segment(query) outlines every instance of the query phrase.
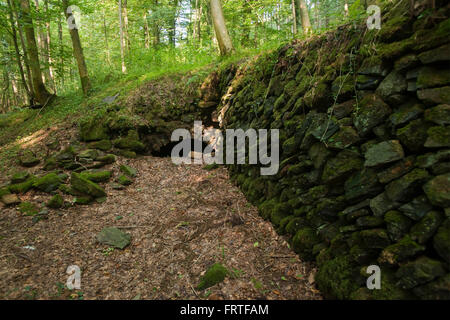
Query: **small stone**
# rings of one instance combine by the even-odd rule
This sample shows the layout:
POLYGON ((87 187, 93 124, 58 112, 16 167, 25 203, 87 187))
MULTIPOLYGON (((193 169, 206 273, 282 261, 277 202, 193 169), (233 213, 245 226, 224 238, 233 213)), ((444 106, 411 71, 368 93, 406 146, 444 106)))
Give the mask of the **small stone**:
POLYGON ((400 106, 398 110, 393 113, 389 118, 391 124, 394 128, 408 123, 409 121, 417 119, 423 112, 423 105, 414 101, 410 101, 400 106))
POLYGON ((419 63, 419 61, 418 57, 414 54, 409 54, 407 55, 402 57, 396 60, 394 64, 394 68, 395 70, 400 72, 408 69, 416 67, 419 63))
POLYGON ((102 229, 102 230, 97 236, 97 241, 103 244, 105 244, 116 248, 123 249, 129 245, 131 241, 131 235, 121 231, 121 230, 115 227, 106 227, 102 229))
POLYGON ((402 128, 398 129, 396 133, 397 137, 400 141, 409 151, 417 152, 424 148, 423 147, 426 141, 428 136, 427 131, 430 125, 421 119, 417 119, 410 122, 409 124, 402 128))
POLYGON ((132 180, 124 175, 122 175, 117 178, 117 182, 121 185, 126 186, 130 185, 134 182, 132 180))
POLYGON ((353 152, 349 150, 344 150, 339 153, 333 158, 327 161, 322 176, 322 180, 326 183, 331 183, 343 179, 347 178, 352 172, 359 170, 362 166, 362 160, 358 153, 353 152))
POLYGON ((352 127, 348 126, 342 126, 338 132, 329 138, 327 143, 328 147, 336 149, 342 149, 340 150, 347 148, 356 143, 360 140, 360 138, 358 134, 352 127))
POLYGON ((413 292, 423 300, 450 300, 450 273, 449 273, 441 277, 436 280, 421 286, 414 288, 413 292))
POLYGON ((47 207, 55 209, 58 209, 62 207, 64 202, 64 200, 62 196, 58 194, 51 198, 47 204, 47 207))
POLYGON ((6 194, 2 196, 1 195, 1 200, 4 204, 8 206, 9 205, 15 205, 20 203, 21 202, 17 195, 15 194, 6 194))
POLYGON ((378 182, 376 172, 372 169, 366 168, 352 175, 349 179, 347 179, 344 186, 345 190, 345 199, 349 201, 371 197, 377 194, 383 190, 382 186, 378 182))
POLYGON ((221 282, 225 279, 229 272, 223 265, 219 263, 215 263, 215 264, 211 266, 200 280, 200 282, 198 286, 197 285, 197 290, 204 290, 217 284, 221 282))
POLYGON ((356 100, 353 99, 336 105, 328 109, 328 114, 331 114, 336 117, 337 120, 343 119, 352 113, 356 105, 356 100))
POLYGON ((429 168, 438 163, 442 161, 449 160, 450 160, 450 150, 442 150, 432 153, 428 153, 424 155, 418 156, 416 161, 416 165, 421 168, 429 168))
POLYGON ((64 182, 56 173, 50 173, 42 177, 36 179, 33 184, 33 187, 41 191, 46 192, 51 192, 57 190, 60 184, 64 182))
POLYGON ((386 247, 390 244, 390 240, 385 229, 372 229, 370 230, 364 230, 360 232, 360 237, 365 247, 369 248, 370 249, 381 249, 386 247))
POLYGON ((75 190, 87 195, 97 198, 105 197, 106 193, 100 186, 93 182, 89 180, 84 178, 79 174, 73 172, 71 176, 71 184, 72 186, 75 190))
POLYGON ((450 70, 440 68, 440 69, 429 67, 424 67, 420 69, 419 74, 417 80, 417 89, 422 89, 429 88, 438 87, 450 84, 450 70))
POLYGON ((356 224, 357 226, 365 229, 366 228, 371 228, 378 227, 384 224, 384 221, 382 217, 372 216, 364 216, 362 217, 361 217, 356 220, 356 224))
POLYGON ((435 177, 423 186, 423 189, 428 198, 433 205, 438 206, 444 208, 450 207, 450 173, 435 177))
POLYGON ((129 166, 125 165, 121 165, 119 170, 129 177, 133 178, 137 176, 137 170, 129 166))
POLYGON ((423 256, 413 261, 409 262, 401 266, 396 273, 396 277, 399 278, 398 284, 401 288, 406 289, 411 289, 417 286, 431 281, 436 278, 445 275, 445 268, 442 262, 423 256))
POLYGON ((24 182, 30 177, 30 173, 25 171, 23 171, 14 174, 11 179, 11 184, 15 184, 24 182))
POLYGON ((390 141, 385 141, 375 145, 370 148, 365 154, 366 159, 365 164, 366 167, 371 167, 396 161, 402 159, 404 156, 404 152, 402 147, 398 140, 392 140, 390 141))

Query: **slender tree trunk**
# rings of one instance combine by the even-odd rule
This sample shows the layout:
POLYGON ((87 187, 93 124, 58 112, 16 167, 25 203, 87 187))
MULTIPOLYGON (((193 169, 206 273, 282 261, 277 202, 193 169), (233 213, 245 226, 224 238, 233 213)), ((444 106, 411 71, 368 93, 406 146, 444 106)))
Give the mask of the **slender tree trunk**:
MULTIPOLYGON (((48 56, 47 57, 47 61, 49 68, 48 67, 49 73, 50 83, 53 90, 56 94, 56 87, 54 78, 53 61, 51 55, 51 34, 50 23, 48 19, 47 18, 46 25, 46 40, 45 42, 48 56)), ((44 3, 45 12, 48 14, 49 9, 48 8, 48 0, 45 0, 44 3)))
POLYGON ((124 37, 127 51, 130 49, 131 43, 129 36, 129 32, 128 31, 129 29, 128 12, 127 0, 123 0, 123 11, 124 29, 124 37))
POLYGON ((46 88, 43 82, 42 77, 39 60, 39 55, 36 43, 35 34, 32 20, 30 14, 30 7, 29 0, 20 0, 23 16, 23 20, 25 24, 24 28, 27 41, 27 47, 30 58, 30 65, 32 73, 32 81, 34 90, 34 94, 37 101, 41 104, 46 104, 51 99, 51 95, 46 88))
POLYGON ((297 33, 297 22, 296 11, 295 0, 292 0, 291 2, 292 10, 293 26, 293 34, 296 35, 297 33))
POLYGON ((111 65, 111 60, 109 44, 108 37, 107 29, 106 18, 106 13, 104 10, 103 15, 103 24, 104 32, 105 44, 107 57, 107 61, 109 65, 110 67, 111 65))
POLYGON ((150 37, 149 26, 148 22, 147 11, 144 15, 144 44, 146 49, 149 49, 150 47, 150 37))
POLYGON ((63 88, 65 80, 64 60, 64 55, 63 36, 62 21, 62 17, 63 16, 59 15, 58 20, 58 28, 59 48, 59 53, 60 57, 59 66, 59 75, 61 78, 61 85, 63 88))
MULTIPOLYGON (((157 22, 155 22, 153 28, 153 45, 156 49, 160 43, 160 28, 157 22)), ((156 7, 159 5, 158 0, 153 0, 154 2, 154 6, 156 7)))
POLYGON ((299 9, 301 20, 301 22, 304 33, 309 33, 311 30, 311 25, 309 17, 308 8, 305 0, 297 0, 297 2, 299 9))
POLYGON ((13 8, 11 2, 13 0, 8 0, 8 5, 10 12, 9 14, 12 32, 12 36, 15 50, 18 67, 22 83, 23 86, 27 94, 30 99, 32 98, 32 94, 28 86, 27 82, 25 78, 24 70, 22 65, 22 61, 19 47, 17 39, 17 34, 13 13, 13 8))
POLYGON ((122 0, 119 0, 119 9, 118 7, 119 13, 119 18, 120 38, 120 43, 121 59, 122 69, 122 73, 126 73, 127 71, 126 65, 125 65, 124 46, 124 33, 123 29, 122 10, 122 0))
POLYGON ((216 36, 219 46, 221 56, 227 55, 233 52, 234 50, 231 39, 228 32, 226 25, 220 0, 210 0, 211 10, 211 14, 214 26, 216 36))
MULTIPOLYGON (((74 56, 77 62, 79 74, 82 86, 83 94, 87 95, 91 89, 91 84, 87 68, 83 51, 78 31, 77 26, 69 26, 69 32, 72 40, 73 50, 74 56)), ((69 8, 68 0, 62 0, 63 4, 63 8, 68 21, 69 23, 71 17, 74 18, 72 12, 68 12, 68 6, 69 8)))

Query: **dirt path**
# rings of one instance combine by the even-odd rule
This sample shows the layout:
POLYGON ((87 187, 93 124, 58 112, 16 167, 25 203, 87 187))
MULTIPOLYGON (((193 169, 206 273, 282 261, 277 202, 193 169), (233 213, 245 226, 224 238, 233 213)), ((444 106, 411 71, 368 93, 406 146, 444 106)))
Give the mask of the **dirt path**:
MULTIPOLYGON (((31 217, 22 216, 16 208, 1 208, 0 221, 0 299, 67 299, 71 298, 100 299, 320 299, 320 293, 314 288, 313 279, 314 269, 295 255, 283 238, 278 236, 270 223, 261 219, 254 207, 249 204, 237 187, 232 185, 224 168, 208 171, 199 166, 174 166, 168 158, 143 157, 135 160, 121 161, 137 169, 139 173, 134 184, 119 192, 106 185, 108 196, 105 203, 51 211, 48 219, 33 224, 31 217), (114 250, 96 242, 95 236, 105 226, 125 226, 124 230, 132 235, 132 243, 124 250, 114 250), (202 274, 215 262, 221 262, 233 273, 224 282, 201 292, 194 290, 202 274), (61 287, 67 280, 66 270, 69 265, 78 265, 81 269, 81 289, 77 295, 61 287), (31 245, 35 250, 23 248, 31 245)), ((37 203, 48 200, 49 195, 30 192, 27 199, 37 203)))

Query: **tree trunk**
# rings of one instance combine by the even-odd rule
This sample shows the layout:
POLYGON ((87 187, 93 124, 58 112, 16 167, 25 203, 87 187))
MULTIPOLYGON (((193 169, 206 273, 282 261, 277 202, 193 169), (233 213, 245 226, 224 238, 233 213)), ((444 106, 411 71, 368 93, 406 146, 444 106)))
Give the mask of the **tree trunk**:
POLYGON ((105 44, 107 56, 107 61, 109 65, 110 67, 111 65, 111 60, 109 44, 108 37, 107 29, 106 18, 106 13, 104 10, 103 15, 103 24, 104 32, 105 44))
MULTIPOLYGON (((49 67, 48 69, 49 71, 50 83, 53 90, 56 94, 56 87, 54 78, 53 61, 51 55, 51 36, 50 23, 48 19, 46 22, 46 33, 45 37, 46 41, 45 42, 48 56, 47 57, 47 62, 49 67)), ((49 11, 48 6, 48 0, 44 1, 45 12, 48 14, 49 11)))
POLYGON ((36 43, 34 28, 32 19, 30 15, 30 7, 29 0, 20 0, 23 16, 23 20, 25 24, 24 28, 27 41, 27 47, 30 59, 30 65, 32 76, 32 80, 34 91, 35 98, 39 103, 43 105, 47 103, 50 99, 51 95, 46 88, 44 84, 40 67, 39 59, 39 55, 36 43))
POLYGON ((300 14, 302 27, 304 32, 305 33, 309 33, 311 30, 311 25, 309 17, 308 8, 306 4, 305 0, 297 0, 297 2, 300 14))
POLYGON ((124 34, 122 16, 122 0, 119 0, 119 9, 118 7, 119 13, 119 18, 120 38, 120 45, 121 59, 122 69, 122 73, 126 73, 127 71, 125 63, 124 48, 124 34))
POLYGON ((11 2, 11 0, 8 0, 8 5, 10 12, 9 16, 10 16, 11 27, 12 31, 12 35, 16 56, 17 62, 21 79, 24 88, 26 92, 29 99, 32 99, 32 94, 28 86, 27 82, 25 78, 24 70, 22 64, 20 51, 17 39, 17 35, 13 13, 13 8, 11 2))
POLYGON ((123 9, 124 27, 124 37, 127 51, 130 49, 131 43, 129 36, 129 32, 128 31, 129 29, 128 12, 127 0, 123 0, 123 9))
MULTIPOLYGON (((68 25, 69 27, 69 32, 72 40, 73 50, 74 56, 77 62, 79 74, 82 86, 83 94, 87 95, 91 89, 91 84, 81 44, 78 31, 77 26, 72 26, 68 25)), ((68 19, 73 16, 72 12, 68 13, 68 6, 69 8, 68 0, 63 0, 63 7, 68 23, 70 20, 68 19)))
POLYGON ((217 40, 219 45, 220 53, 222 56, 227 55, 233 52, 234 50, 231 39, 228 32, 226 25, 220 0, 210 0, 211 9, 211 13, 214 27, 217 40))
MULTIPOLYGON (((153 45, 156 49, 160 43, 160 28, 157 22, 155 22, 153 28, 153 45)), ((154 2, 154 6, 156 7, 159 5, 158 0, 153 0, 154 2)))
POLYGON ((147 11, 144 15, 144 44, 146 49, 149 49, 150 47, 150 39, 149 24, 148 22, 147 11))
POLYGON ((292 0, 291 4, 292 6, 292 10, 293 26, 293 34, 296 35, 297 33, 297 22, 296 11, 295 0, 292 0))

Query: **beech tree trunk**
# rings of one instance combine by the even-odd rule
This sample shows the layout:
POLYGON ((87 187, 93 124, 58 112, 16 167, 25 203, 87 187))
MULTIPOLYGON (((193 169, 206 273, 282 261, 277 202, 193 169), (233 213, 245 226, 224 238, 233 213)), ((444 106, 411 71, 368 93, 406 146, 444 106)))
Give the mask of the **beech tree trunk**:
MULTIPOLYGON (((79 74, 82 86, 83 94, 87 95, 91 89, 91 84, 87 68, 83 51, 77 27, 69 26, 69 32, 72 40, 73 50, 74 56, 77 62, 79 74)), ((68 0, 63 0, 63 7, 68 23, 73 15, 72 12, 68 13, 68 6, 69 8, 68 0)))
POLYGON ((24 25, 24 29, 27 42, 27 47, 30 61, 30 68, 31 68, 34 97, 40 104, 44 105, 50 100, 51 96, 44 84, 39 61, 39 55, 36 42, 34 28, 32 19, 30 15, 30 5, 29 0, 20 0, 22 10, 24 25))
POLYGON ((119 9, 118 7, 119 13, 119 18, 120 38, 120 43, 121 59, 122 69, 122 73, 126 73, 127 71, 127 69, 125 63, 124 44, 124 32, 123 28, 122 11, 122 0, 119 0, 119 9))
POLYGON ((308 8, 306 4, 305 0, 297 0, 298 7, 299 9, 302 27, 304 33, 309 33, 311 30, 311 25, 309 17, 308 8))
POLYGON ((234 50, 231 39, 228 32, 226 25, 220 0, 210 0, 211 10, 211 14, 213 22, 215 32, 217 40, 219 45, 220 53, 222 56, 227 55, 233 52, 234 50))

